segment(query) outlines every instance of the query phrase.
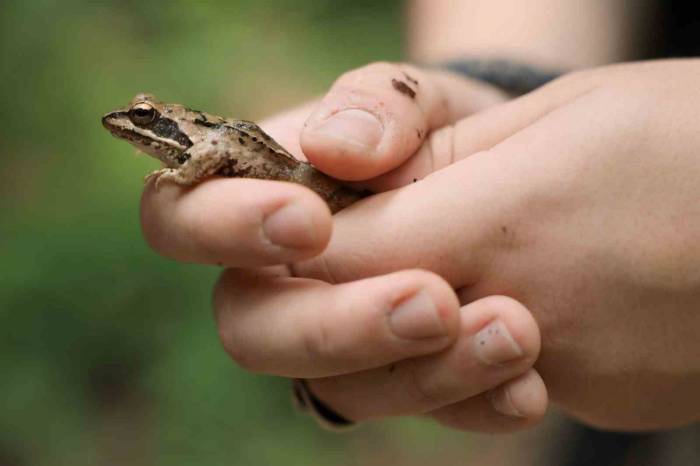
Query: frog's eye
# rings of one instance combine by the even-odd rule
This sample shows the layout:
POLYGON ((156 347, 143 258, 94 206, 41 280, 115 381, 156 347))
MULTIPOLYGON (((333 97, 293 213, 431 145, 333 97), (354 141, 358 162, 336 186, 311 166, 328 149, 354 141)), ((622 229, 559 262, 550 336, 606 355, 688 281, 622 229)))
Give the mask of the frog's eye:
POLYGON ((156 111, 150 104, 145 102, 141 102, 134 105, 129 111, 129 117, 134 124, 138 124, 142 125, 150 123, 155 119, 156 115, 156 111))

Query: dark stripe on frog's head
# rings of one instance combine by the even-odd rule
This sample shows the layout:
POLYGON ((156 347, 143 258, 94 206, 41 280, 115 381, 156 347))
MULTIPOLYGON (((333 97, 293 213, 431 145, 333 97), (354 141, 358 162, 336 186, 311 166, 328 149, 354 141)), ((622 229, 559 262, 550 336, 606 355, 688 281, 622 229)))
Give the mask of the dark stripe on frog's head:
POLYGON ((181 131, 176 121, 158 114, 152 123, 141 127, 149 129, 156 135, 162 138, 174 140, 181 145, 188 148, 194 145, 187 135, 181 131))
POLYGON ((158 112, 152 121, 146 124, 136 124, 129 116, 129 112, 121 110, 109 113, 102 118, 102 125, 116 136, 127 140, 134 144, 149 146, 154 136, 174 143, 168 145, 172 147, 179 146, 179 150, 186 149, 194 145, 187 135, 181 131, 176 121, 169 118, 164 117, 158 112))

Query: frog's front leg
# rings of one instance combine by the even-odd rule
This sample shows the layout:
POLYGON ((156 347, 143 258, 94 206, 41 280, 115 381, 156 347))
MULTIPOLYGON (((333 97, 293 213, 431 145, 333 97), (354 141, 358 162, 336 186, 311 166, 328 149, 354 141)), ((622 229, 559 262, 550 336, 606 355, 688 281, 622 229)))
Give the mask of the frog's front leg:
POLYGON ((190 186, 215 173, 228 161, 228 156, 231 148, 227 147, 226 140, 218 140, 216 136, 212 136, 193 146, 188 150, 176 158, 179 168, 165 168, 152 173, 148 176, 147 181, 155 177, 155 185, 157 189, 163 181, 169 181, 181 185, 190 186))

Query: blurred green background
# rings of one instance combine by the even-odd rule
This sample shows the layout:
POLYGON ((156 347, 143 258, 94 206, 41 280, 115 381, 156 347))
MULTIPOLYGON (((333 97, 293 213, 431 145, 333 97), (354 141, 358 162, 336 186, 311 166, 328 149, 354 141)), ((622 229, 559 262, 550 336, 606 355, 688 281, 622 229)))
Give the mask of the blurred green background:
POLYGON ((220 115, 256 120, 321 94, 341 72, 375 60, 402 60, 403 2, 396 0, 242 0, 174 1, 0 0, 0 399, 0 466, 167 465, 338 465, 374 465, 538 464, 537 452, 543 444, 559 444, 556 424, 510 437, 489 437, 453 432, 417 418, 372 423, 341 436, 320 430, 311 420, 293 410, 287 380, 248 374, 235 366, 221 349, 211 314, 210 294, 219 269, 164 260, 148 249, 139 230, 138 207, 144 176, 158 164, 111 137, 100 125, 99 116, 144 91, 220 115))
POLYGON ((402 56, 402 3, 397 1, 144 1, 13 0, 0 4, 0 110, 2 218, 0 228, 0 465, 265 465, 434 464, 462 457, 469 448, 468 438, 420 421, 393 421, 371 425, 344 436, 326 433, 292 409, 286 380, 250 375, 235 367, 220 347, 210 310, 210 291, 219 272, 216 268, 181 264, 161 258, 148 249, 139 231, 138 208, 143 176, 157 164, 110 136, 100 125, 99 116, 141 91, 223 115, 254 120, 323 92, 341 72, 374 60, 399 60, 402 56))

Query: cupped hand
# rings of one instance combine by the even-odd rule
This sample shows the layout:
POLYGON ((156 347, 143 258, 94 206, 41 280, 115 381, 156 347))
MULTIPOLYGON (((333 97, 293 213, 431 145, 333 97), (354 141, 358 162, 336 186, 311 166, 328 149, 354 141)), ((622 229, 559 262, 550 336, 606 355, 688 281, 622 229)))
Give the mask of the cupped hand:
MULTIPOLYGON (((507 431, 529 426, 540 418, 546 406, 546 392, 538 374, 531 368, 539 353, 539 332, 533 317, 521 304, 504 297, 489 297, 460 306, 453 288, 437 274, 409 267, 376 276, 369 273, 345 283, 292 276, 289 267, 274 264, 292 263, 318 255, 329 243, 332 220, 327 208, 311 191, 294 184, 244 179, 212 179, 186 191, 170 184, 157 191, 148 185, 142 201, 142 220, 145 236, 154 249, 177 260, 229 265, 216 288, 215 305, 221 341, 234 360, 251 371, 313 379, 314 390, 335 394, 330 406, 348 419, 359 420, 394 415, 433 414, 449 423, 476 430, 507 431)), ((319 103, 304 106, 264 122, 261 126, 298 157, 304 152, 314 164, 340 179, 361 181, 378 192, 412 181, 410 159, 426 142, 429 132, 506 99, 495 88, 440 72, 419 70, 408 66, 379 63, 343 75, 319 103), (391 172, 397 166, 404 166, 400 178, 391 172)), ((379 240, 385 236, 370 225, 379 240)))
MULTIPOLYGON (((700 126, 697 116, 700 105, 700 60, 650 62, 609 67, 571 74, 531 94, 487 110, 432 133, 413 157, 384 177, 422 179, 418 183, 377 195, 336 215, 332 240, 321 256, 292 265, 294 275, 341 283, 415 267, 437 273, 458 291, 461 303, 478 303, 488 295, 508 295, 531 309, 542 333, 542 352, 536 367, 546 383, 552 401, 578 419, 605 428, 632 430, 670 427, 700 419, 700 311, 700 203, 700 126)), ((314 392, 331 406, 344 406, 346 396, 337 384, 323 380, 310 382, 314 392)), ((463 425, 452 409, 432 413, 447 424, 463 425)))

